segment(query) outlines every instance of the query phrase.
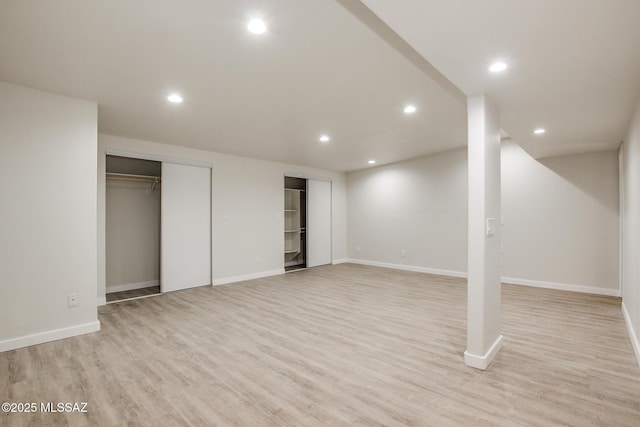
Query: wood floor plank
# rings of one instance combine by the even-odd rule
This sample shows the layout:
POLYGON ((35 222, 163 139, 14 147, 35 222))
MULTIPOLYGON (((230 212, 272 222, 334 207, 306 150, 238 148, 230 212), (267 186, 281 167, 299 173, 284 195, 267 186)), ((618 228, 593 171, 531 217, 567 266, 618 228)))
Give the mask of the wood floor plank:
POLYGON ((101 332, 0 354, 0 402, 88 402, 88 414, 0 414, 1 426, 53 425, 248 426, 529 426, 573 425, 640 426, 640 375, 621 314, 620 299, 503 284, 502 328, 506 343, 487 372, 465 367, 463 357, 466 341, 466 287, 463 279, 346 264, 316 268, 224 286, 200 288, 100 307, 101 332))

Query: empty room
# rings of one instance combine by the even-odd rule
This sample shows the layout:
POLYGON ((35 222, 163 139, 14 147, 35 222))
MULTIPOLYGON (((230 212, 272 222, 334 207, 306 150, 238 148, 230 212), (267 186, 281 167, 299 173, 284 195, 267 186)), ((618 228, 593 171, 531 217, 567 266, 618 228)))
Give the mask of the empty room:
POLYGON ((639 0, 241 0, 0 0, 0 426, 64 425, 77 426, 470 426, 639 426, 640 422, 640 28, 639 0))

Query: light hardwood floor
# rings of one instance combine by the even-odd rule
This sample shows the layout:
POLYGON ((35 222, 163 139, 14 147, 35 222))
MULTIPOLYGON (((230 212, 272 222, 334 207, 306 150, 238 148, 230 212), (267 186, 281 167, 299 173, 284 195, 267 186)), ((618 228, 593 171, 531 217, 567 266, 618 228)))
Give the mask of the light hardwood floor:
POLYGON ((640 375, 621 315, 620 299, 508 285, 503 285, 503 321, 504 347, 486 372, 464 366, 466 326, 466 289, 462 279, 347 264, 309 269, 293 273, 224 286, 202 288, 100 307, 101 332, 0 354, 0 402, 88 402, 88 414, 0 414, 0 425, 111 425, 366 426, 538 426, 566 425, 640 426, 640 375))

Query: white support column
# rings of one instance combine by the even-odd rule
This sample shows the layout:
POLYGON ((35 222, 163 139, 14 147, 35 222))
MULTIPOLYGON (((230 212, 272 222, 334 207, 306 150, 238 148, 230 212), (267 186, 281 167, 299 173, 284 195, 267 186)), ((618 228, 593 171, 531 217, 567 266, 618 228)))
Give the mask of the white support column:
POLYGON ((465 364, 478 369, 486 369, 501 348, 503 338, 500 332, 501 302, 501 205, 500 130, 498 110, 484 94, 467 97, 468 115, 468 283, 467 288, 468 302, 467 349, 464 354, 465 364))

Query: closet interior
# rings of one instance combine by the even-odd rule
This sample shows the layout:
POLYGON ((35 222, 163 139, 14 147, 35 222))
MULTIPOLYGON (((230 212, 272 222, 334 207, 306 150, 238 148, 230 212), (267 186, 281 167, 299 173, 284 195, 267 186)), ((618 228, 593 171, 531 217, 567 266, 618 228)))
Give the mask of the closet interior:
POLYGON ((106 155, 106 303, 160 294, 161 194, 162 162, 134 158, 106 155))
POLYGON ((290 271, 305 268, 307 267, 306 256, 306 241, 307 235, 306 231, 307 219, 307 180, 302 178, 288 177, 284 177, 284 240, 285 244, 284 261, 285 271, 290 271))

